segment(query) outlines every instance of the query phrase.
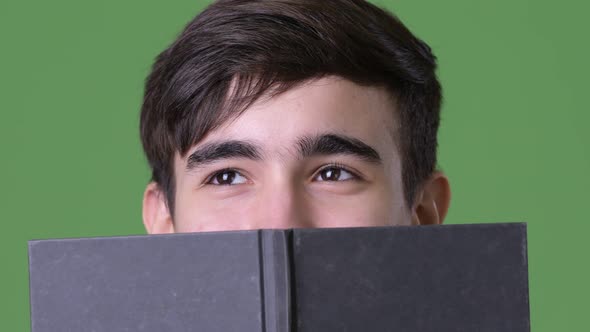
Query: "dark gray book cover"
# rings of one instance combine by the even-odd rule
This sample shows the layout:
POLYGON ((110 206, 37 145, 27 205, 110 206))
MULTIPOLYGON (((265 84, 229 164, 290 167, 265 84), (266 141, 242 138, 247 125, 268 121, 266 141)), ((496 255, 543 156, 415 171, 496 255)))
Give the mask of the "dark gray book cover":
POLYGON ((65 331, 244 331, 248 332, 377 331, 529 331, 528 279, 525 223, 500 224, 318 229, 262 230, 163 235, 29 241, 31 324, 33 332, 65 331))

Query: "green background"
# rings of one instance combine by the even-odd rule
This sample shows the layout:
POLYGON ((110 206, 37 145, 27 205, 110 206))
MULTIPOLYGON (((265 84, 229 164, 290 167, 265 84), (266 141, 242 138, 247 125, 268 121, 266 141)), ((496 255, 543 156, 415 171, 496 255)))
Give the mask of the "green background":
MULTIPOLYGON (((533 331, 586 331, 590 273, 587 244, 590 228, 586 210, 590 177, 588 85, 590 51, 588 14, 590 7, 585 1, 448 1, 384 0, 375 2, 394 11, 416 34, 430 44, 438 57, 445 98, 440 135, 439 163, 452 180, 453 200, 447 223, 528 221, 531 323, 533 331)), ((27 243, 28 239, 141 234, 141 196, 149 175, 138 138, 138 117, 143 81, 156 54, 169 44, 185 25, 209 1, 29 1, 3 0, 0 4, 0 130, 1 154, 0 191, 1 245, 0 324, 1 331, 25 331, 29 329, 27 243)))

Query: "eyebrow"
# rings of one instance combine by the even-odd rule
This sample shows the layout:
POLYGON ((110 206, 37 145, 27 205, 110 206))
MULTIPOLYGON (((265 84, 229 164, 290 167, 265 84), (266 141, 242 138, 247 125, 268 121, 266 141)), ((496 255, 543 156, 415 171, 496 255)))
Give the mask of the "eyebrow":
POLYGON ((245 141, 229 140, 231 141, 211 142, 197 149, 188 157, 186 169, 190 171, 201 166, 215 162, 220 160, 241 157, 256 160, 261 160, 261 154, 259 148, 253 144, 245 141))
MULTIPOLYGON (((367 144, 358 139, 342 135, 332 134, 324 134, 315 136, 304 136, 297 141, 298 153, 301 157, 321 156, 328 155, 343 154, 355 156, 362 160, 372 163, 379 164, 383 161, 378 152, 367 144)), ((229 141, 224 141, 208 143, 191 153, 187 160, 186 170, 190 171, 207 164, 226 159, 235 158, 245 158, 253 160, 262 160, 262 154, 259 147, 252 143, 245 141, 231 140, 229 141)))
POLYGON ((304 157, 324 155, 345 154, 355 156, 370 163, 381 164, 382 160, 379 154, 375 149, 358 139, 342 135, 334 134, 324 134, 310 137, 308 136, 302 138, 298 141, 299 153, 304 157))

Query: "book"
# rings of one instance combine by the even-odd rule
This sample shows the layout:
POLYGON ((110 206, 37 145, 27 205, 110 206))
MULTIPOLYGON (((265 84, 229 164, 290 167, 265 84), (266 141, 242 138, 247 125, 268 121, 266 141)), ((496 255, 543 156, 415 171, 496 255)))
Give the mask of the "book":
POLYGON ((193 331, 300 332, 323 331, 530 331, 529 319, 526 224, 522 223, 310 229, 261 230, 29 241, 29 264, 31 323, 32 332, 67 331, 193 331))

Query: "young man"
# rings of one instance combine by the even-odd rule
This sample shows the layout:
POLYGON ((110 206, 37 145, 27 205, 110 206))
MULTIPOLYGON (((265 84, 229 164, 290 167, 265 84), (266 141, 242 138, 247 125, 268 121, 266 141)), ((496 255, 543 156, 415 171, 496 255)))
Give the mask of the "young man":
POLYGON ((147 80, 141 115, 141 138, 153 175, 143 198, 143 221, 148 233, 164 233, 269 228, 380 226, 442 223, 449 205, 450 193, 448 178, 435 168, 441 92, 435 73, 436 61, 429 47, 414 36, 396 17, 362 0, 221 0, 214 3, 194 19, 171 46, 159 55, 147 80))

